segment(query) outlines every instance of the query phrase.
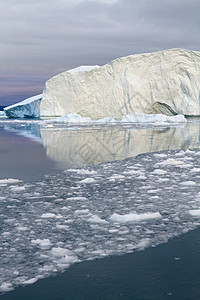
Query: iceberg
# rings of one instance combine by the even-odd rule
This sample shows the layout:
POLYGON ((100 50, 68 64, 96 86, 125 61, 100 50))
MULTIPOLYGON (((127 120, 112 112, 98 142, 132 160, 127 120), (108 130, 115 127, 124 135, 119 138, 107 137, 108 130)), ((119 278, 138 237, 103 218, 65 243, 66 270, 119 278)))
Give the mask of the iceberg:
POLYGON ((81 118, 89 118, 92 120, 100 120, 106 118, 120 120, 124 117, 133 113, 146 114, 162 114, 170 116, 180 115, 191 116, 200 116, 200 81, 199 77, 200 69, 200 52, 181 49, 171 49, 157 52, 133 55, 118 58, 102 66, 81 66, 59 74, 46 81, 43 94, 27 99, 17 104, 5 108, 4 111, 8 117, 22 118, 27 117, 60 117, 72 114, 80 115, 81 118))
POLYGON ((89 70, 77 72, 64 72, 53 77, 46 82, 42 101, 41 100, 40 112, 41 116, 62 116, 74 113, 78 114, 82 117, 88 117, 95 121, 109 116, 119 121, 125 115, 132 113, 143 113, 147 114, 152 113, 158 114, 173 115, 179 114, 195 116, 200 115, 200 103, 199 99, 200 91, 200 81, 199 77, 200 69, 200 52, 181 49, 172 49, 151 53, 141 54, 118 58, 103 66, 89 70))
POLYGON ((34 96, 24 100, 16 104, 4 108, 4 111, 7 117, 12 118, 25 118, 27 117, 36 118, 40 117, 40 105, 42 98, 42 94, 40 94, 35 96, 34 96))

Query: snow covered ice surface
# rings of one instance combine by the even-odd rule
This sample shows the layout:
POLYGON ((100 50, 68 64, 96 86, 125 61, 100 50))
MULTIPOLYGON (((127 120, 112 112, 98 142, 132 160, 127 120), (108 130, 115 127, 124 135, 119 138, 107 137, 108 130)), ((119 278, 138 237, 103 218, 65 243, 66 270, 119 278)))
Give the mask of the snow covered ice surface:
POLYGON ((0 220, 1 224, 0 245, 0 259, 1 263, 0 276, 0 292, 6 292, 20 285, 32 284, 41 278, 47 277, 57 272, 61 272, 74 263, 104 257, 110 255, 120 255, 160 244, 166 242, 171 238, 193 229, 200 224, 200 150, 176 150, 137 155, 137 157, 110 163, 103 163, 99 165, 82 169, 72 169, 46 176, 38 182, 26 183, 7 179, 1 180, 0 189, 0 201, 1 205, 0 220))

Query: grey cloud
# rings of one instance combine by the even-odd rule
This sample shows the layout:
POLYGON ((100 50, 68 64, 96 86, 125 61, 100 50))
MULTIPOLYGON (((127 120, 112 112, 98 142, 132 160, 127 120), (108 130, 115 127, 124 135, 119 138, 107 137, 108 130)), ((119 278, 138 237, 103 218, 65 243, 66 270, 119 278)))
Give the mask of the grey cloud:
MULTIPOLYGON (((1 48, 0 63, 0 77, 5 76, 10 79, 10 86, 16 87, 16 82, 20 81, 17 90, 18 95, 21 87, 22 95, 25 95, 24 88, 28 94, 28 86, 26 78, 30 78, 30 92, 41 90, 46 79, 60 72, 82 64, 103 64, 119 56, 137 53, 147 52, 176 47, 199 50, 200 42, 199 32, 200 28, 200 20, 199 16, 200 6, 199 0, 139 0, 120 0, 110 3, 105 1, 53 0, 34 1, 24 0, 8 0, 0 2, 0 44, 1 48)), ((1 83, 0 90, 0 104, 3 104, 4 97, 9 95, 9 84, 1 83)))

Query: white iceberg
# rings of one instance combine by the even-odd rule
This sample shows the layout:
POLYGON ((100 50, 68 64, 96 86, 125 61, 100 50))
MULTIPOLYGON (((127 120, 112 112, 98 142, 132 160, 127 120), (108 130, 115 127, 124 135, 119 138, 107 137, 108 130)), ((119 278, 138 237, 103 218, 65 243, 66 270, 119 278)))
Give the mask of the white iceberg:
POLYGON ((24 118, 29 117, 36 118, 40 117, 40 105, 42 98, 42 94, 40 94, 35 96, 34 96, 24 100, 16 104, 4 108, 4 111, 7 117, 14 118, 24 118))
MULTIPOLYGON (((107 121, 120 120, 125 116, 124 121, 127 120, 127 115, 134 113, 175 115, 196 116, 200 116, 200 103, 199 99, 200 87, 200 81, 199 77, 200 69, 200 52, 181 49, 173 49, 150 53, 132 55, 116 59, 103 66, 82 66, 59 74, 46 81, 44 90, 42 95, 35 96, 14 105, 5 108, 4 111, 8 117, 58 117, 72 114, 76 114, 83 118, 89 118, 92 120, 101 120, 106 117, 107 121)), ((131 115, 128 120, 132 119, 131 115)))
POLYGON ((45 84, 44 95, 41 103, 40 112, 41 116, 63 116, 72 113, 78 114, 82 117, 89 117, 93 120, 97 120, 106 117, 111 117, 119 121, 124 116, 133 112, 140 113, 162 113, 168 115, 174 115, 178 114, 189 115, 200 115, 200 104, 199 100, 200 84, 199 76, 200 70, 200 52, 181 49, 172 49, 153 53, 149 53, 129 56, 116 59, 103 66, 80 72, 64 72, 48 80, 45 84))

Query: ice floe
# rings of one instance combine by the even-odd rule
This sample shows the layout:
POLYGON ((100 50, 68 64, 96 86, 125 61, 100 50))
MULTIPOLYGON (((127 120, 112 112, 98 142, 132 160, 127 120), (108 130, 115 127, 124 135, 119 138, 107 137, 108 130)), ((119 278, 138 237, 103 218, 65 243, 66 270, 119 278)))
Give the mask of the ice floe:
POLYGON ((122 215, 115 213, 110 217, 110 220, 113 221, 121 223, 134 222, 145 220, 153 219, 157 218, 161 218, 161 216, 159 212, 152 213, 148 212, 150 213, 142 213, 140 214, 132 213, 124 215, 122 215))
POLYGON ((142 154, 134 158, 102 164, 88 168, 68 170, 45 176, 41 181, 28 184, 15 179, 1 179, 0 193, 1 209, 0 218, 1 222, 0 251, 1 268, 0 273, 0 292, 6 292, 20 285, 32 284, 38 280, 64 270, 74 263, 104 257, 110 255, 120 255, 160 244, 166 242, 173 237, 193 229, 200 224, 200 186, 198 174, 200 161, 199 150, 185 151, 179 150, 142 154), (184 168, 184 172, 180 172, 180 166, 184 168), (141 175, 143 179, 137 180, 141 175))

